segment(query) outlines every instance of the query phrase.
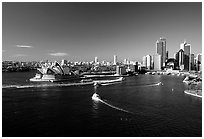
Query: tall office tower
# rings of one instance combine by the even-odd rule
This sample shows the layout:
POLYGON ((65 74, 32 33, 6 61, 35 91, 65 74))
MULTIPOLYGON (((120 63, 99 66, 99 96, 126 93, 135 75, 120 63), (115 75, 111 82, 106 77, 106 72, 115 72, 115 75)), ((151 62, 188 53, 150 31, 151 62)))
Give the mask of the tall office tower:
POLYGON ((157 54, 161 55, 161 67, 165 67, 166 57, 166 39, 161 37, 160 36, 160 40, 157 40, 156 43, 156 54, 157 54))
POLYGON ((175 58, 176 62, 174 66, 177 68, 175 69, 179 69, 179 52, 176 52, 174 55, 174 60, 175 58))
POLYGON ((184 69, 184 53, 183 49, 180 49, 178 53, 177 61, 178 63, 179 68, 182 70, 184 69))
POLYGON ((197 71, 202 71, 202 54, 197 54, 197 59, 196 57, 197 61, 197 65, 196 63, 197 67, 197 71))
POLYGON ((142 63, 143 67, 147 67, 146 62, 146 56, 143 56, 142 61, 142 63))
POLYGON ((113 65, 117 65, 117 56, 115 54, 114 57, 113 65))
POLYGON ((191 69, 191 70, 195 70, 195 65, 194 60, 195 62, 194 57, 195 57, 194 54, 191 54, 190 58, 191 56, 190 60, 192 61, 190 61, 191 67, 190 65, 191 69))
POLYGON ((152 56, 151 55, 147 55, 146 58, 146 67, 149 71, 151 69, 152 65, 151 66, 152 60, 152 56))
POLYGON ((127 59, 124 59, 124 63, 122 63, 126 65, 127 63, 127 59))
POLYGON ((168 56, 169 52, 167 50, 166 52, 166 61, 168 61, 168 56))
POLYGON ((157 54, 153 56, 153 63, 154 67, 153 65, 154 69, 155 70, 157 70, 155 71, 160 70, 161 70, 161 55, 157 54))
POLYGON ((131 64, 130 63, 129 59, 128 61, 127 59, 127 65, 131 64))
POLYGON ((98 63, 98 58, 96 56, 94 62, 97 63, 98 63))
POLYGON ((138 72, 139 69, 138 68, 139 65, 137 61, 135 64, 135 72, 138 72))
POLYGON ((184 70, 185 70, 189 71, 190 69, 190 54, 191 50, 189 49, 191 49, 191 45, 185 42, 184 43, 184 70))

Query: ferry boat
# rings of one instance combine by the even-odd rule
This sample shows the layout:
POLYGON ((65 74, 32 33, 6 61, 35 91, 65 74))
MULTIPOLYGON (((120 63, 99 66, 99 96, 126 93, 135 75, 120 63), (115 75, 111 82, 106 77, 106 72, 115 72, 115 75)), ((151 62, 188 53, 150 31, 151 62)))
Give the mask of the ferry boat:
POLYGON ((30 81, 35 82, 53 82, 70 81, 81 80, 80 76, 75 74, 74 72, 70 72, 68 67, 64 67, 64 68, 57 62, 55 62, 55 63, 51 65, 46 63, 44 65, 40 65, 43 67, 37 69, 37 73, 36 73, 35 77, 31 78, 30 81))
POLYGON ((98 94, 94 93, 92 96, 92 100, 99 101, 100 101, 100 96, 98 94))
POLYGON ((112 80, 96 80, 92 82, 99 84, 97 85, 101 85, 109 83, 121 82, 122 81, 126 79, 123 77, 119 77, 119 78, 112 80))

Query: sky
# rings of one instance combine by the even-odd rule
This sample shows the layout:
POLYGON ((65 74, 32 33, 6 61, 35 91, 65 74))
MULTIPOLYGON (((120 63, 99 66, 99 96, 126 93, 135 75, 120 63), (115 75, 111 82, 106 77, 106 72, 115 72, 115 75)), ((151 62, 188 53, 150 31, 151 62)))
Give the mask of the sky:
POLYGON ((148 2, 143 3, 137 2, 128 3, 122 2, 107 3, 103 2, 94 3, 92 2, 80 2, 76 3, 70 2, 51 3, 33 2, 2 2, 2 60, 31 61, 50 60, 50 61, 66 59, 72 61, 94 61, 94 57, 97 56, 99 61, 113 61, 113 55, 117 55, 119 61, 123 61, 124 58, 135 61, 141 61, 144 55, 154 55, 156 52, 156 41, 161 37, 166 38, 167 49, 169 52, 169 57, 172 57, 180 48, 180 44, 185 40, 191 44, 191 53, 197 54, 202 52, 202 3, 200 2, 191 3, 187 2, 177 3, 169 3, 165 2, 161 3, 156 2, 152 3, 148 2))

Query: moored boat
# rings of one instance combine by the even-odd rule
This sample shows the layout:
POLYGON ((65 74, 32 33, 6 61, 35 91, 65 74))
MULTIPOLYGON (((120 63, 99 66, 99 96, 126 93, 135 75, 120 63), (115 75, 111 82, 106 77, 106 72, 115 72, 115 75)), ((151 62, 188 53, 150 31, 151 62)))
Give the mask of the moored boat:
POLYGON ((109 83, 120 82, 124 80, 126 78, 122 77, 119 77, 119 78, 111 80, 97 80, 92 82, 99 84, 100 85, 101 85, 105 83, 105 84, 109 83))

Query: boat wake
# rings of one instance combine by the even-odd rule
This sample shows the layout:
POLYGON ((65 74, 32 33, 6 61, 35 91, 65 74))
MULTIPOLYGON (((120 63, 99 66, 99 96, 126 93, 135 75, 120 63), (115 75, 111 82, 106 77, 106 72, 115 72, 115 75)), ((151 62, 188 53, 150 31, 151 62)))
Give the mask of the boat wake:
POLYGON ((100 85, 102 86, 106 86, 116 84, 121 83, 122 82, 117 82, 113 83, 106 83, 100 85))
POLYGON ((117 110, 122 111, 128 113, 133 114, 133 112, 128 111, 121 108, 119 108, 108 103, 102 100, 99 101, 106 105, 117 110))
POLYGON ((149 86, 155 86, 164 85, 160 82, 158 83, 147 85, 142 85, 146 87, 149 86))
POLYGON ((104 104, 114 109, 124 112, 132 114, 134 114, 134 113, 123 109, 112 105, 104 101, 99 97, 94 98, 94 100, 92 96, 92 98, 93 100, 98 101, 99 101, 104 104))
POLYGON ((88 83, 75 83, 61 84, 38 84, 24 85, 2 85, 2 88, 6 88, 4 89, 9 88, 16 88, 20 89, 25 88, 36 88, 51 87, 57 87, 72 86, 76 86, 87 85, 91 85, 94 83, 92 82, 88 83))

